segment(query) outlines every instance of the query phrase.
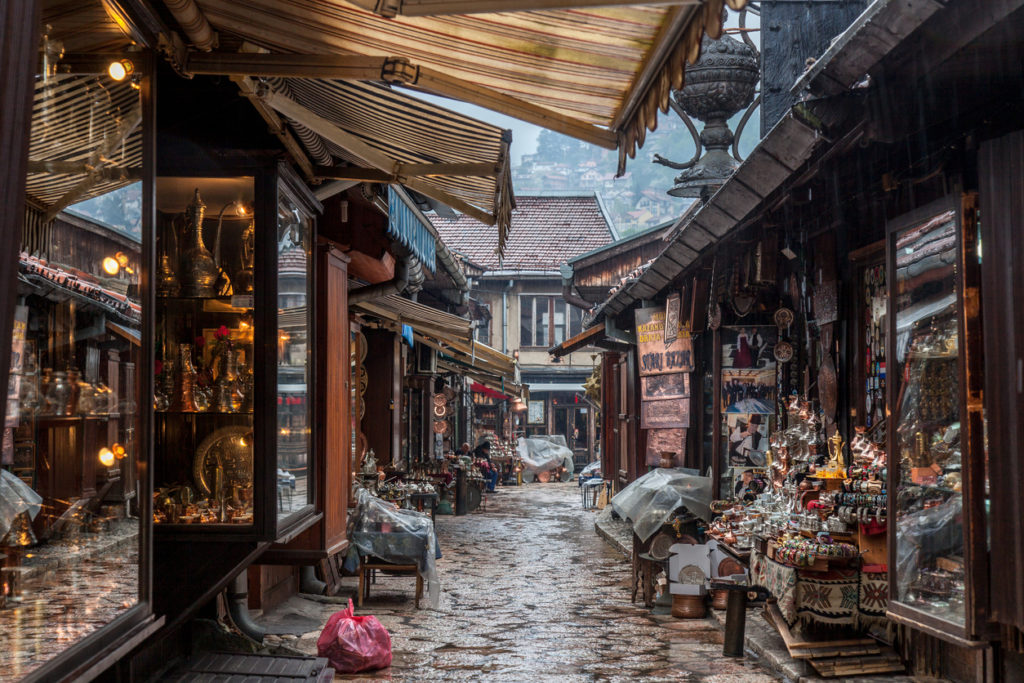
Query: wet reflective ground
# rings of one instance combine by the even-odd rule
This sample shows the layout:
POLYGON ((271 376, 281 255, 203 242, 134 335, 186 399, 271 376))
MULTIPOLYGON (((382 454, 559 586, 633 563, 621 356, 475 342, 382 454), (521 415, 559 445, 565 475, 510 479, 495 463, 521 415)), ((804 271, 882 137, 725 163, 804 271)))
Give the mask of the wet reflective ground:
MULTIPOLYGON (((593 522, 595 512, 582 510, 575 483, 502 487, 486 501, 486 510, 462 517, 438 516, 437 525, 443 556, 437 563, 442 593, 439 611, 413 609, 414 580, 408 577, 380 577, 359 614, 375 614, 392 634, 393 664, 389 670, 361 676, 338 676, 340 680, 450 681, 701 681, 709 683, 759 683, 777 680, 752 662, 721 657, 721 632, 709 621, 654 617, 639 604, 630 604, 630 570, 628 562, 595 534, 593 522)), ((285 607, 310 616, 322 615, 322 622, 342 606, 294 599, 285 607)), ((284 636, 287 645, 315 654, 318 630, 294 637, 284 636)))

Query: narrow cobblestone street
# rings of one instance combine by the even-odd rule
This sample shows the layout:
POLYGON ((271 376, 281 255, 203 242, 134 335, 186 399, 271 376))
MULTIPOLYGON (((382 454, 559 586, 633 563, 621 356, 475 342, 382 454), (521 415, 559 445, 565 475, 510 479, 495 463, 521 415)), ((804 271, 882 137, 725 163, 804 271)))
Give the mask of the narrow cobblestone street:
MULTIPOLYGON (((702 681, 708 683, 759 683, 777 680, 749 661, 722 658, 721 633, 712 621, 653 617, 646 608, 630 603, 628 561, 594 533, 594 512, 582 510, 575 483, 504 487, 487 499, 487 509, 464 517, 438 517, 438 533, 444 557, 437 562, 442 591, 439 611, 412 608, 413 581, 407 577, 380 577, 360 614, 375 614, 392 634, 394 658, 392 668, 371 675, 338 677, 343 680, 578 681, 702 681)), ((280 611, 323 621, 343 605, 294 598, 280 611)), ((318 630, 292 636, 269 636, 306 653, 315 653, 318 630)), ((347 579, 353 594, 356 580, 347 579)))

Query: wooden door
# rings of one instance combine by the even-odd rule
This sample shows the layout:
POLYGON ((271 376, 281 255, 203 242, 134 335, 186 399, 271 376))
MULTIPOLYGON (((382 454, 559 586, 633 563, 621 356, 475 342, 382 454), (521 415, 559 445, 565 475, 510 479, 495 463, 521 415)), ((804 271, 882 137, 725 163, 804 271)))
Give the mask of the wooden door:
POLYGON ((348 306, 347 301, 347 257, 332 246, 321 251, 321 294, 318 300, 322 334, 318 340, 321 362, 320 380, 321 396, 321 440, 320 447, 324 464, 321 480, 324 538, 328 554, 344 542, 351 485, 351 468, 349 455, 351 439, 350 401, 351 391, 348 306))

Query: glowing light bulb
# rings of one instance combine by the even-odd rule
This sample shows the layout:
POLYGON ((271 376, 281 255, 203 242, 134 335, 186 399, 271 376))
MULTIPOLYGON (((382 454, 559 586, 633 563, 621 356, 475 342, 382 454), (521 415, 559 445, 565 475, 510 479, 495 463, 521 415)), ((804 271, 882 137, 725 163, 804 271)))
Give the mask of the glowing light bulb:
POLYGON ((124 446, 118 443, 114 443, 112 446, 112 450, 115 455, 117 459, 123 459, 126 455, 126 450, 124 446))
POLYGON ((134 70, 134 65, 130 60, 126 59, 112 61, 108 67, 108 74, 113 81, 120 82, 126 79, 134 70))
POLYGON ((106 467, 111 467, 115 461, 115 456, 113 451, 110 448, 104 447, 99 450, 99 462, 106 467))
POLYGON ((117 276, 121 266, 116 258, 108 256, 102 260, 102 267, 105 273, 111 276, 117 276))

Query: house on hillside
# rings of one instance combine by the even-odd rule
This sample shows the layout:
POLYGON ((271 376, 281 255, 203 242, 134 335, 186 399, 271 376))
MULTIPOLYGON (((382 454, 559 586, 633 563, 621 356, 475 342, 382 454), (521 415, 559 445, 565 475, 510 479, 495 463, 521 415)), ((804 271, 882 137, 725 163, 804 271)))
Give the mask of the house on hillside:
POLYGON ((594 459, 600 436, 594 406, 586 397, 582 383, 594 372, 594 351, 585 347, 560 359, 552 359, 546 350, 581 333, 584 312, 563 299, 560 265, 578 256, 616 241, 618 236, 599 195, 592 193, 551 192, 534 196, 517 196, 509 242, 502 260, 496 255, 497 231, 463 214, 454 219, 433 218, 436 229, 450 248, 483 271, 471 278, 471 295, 475 310, 488 313, 477 318, 477 340, 510 354, 518 354, 523 383, 531 385, 528 410, 519 416, 518 435, 561 434, 574 451, 579 465, 594 459))

